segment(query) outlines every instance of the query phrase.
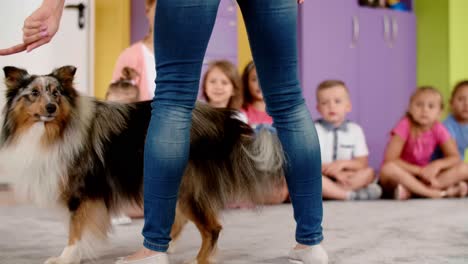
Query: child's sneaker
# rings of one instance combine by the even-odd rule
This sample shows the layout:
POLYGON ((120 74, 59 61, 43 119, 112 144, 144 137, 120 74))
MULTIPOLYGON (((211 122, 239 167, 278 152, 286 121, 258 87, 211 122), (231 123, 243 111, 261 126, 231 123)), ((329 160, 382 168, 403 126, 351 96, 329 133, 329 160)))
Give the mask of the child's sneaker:
POLYGON ((303 249, 292 249, 289 254, 289 260, 291 263, 300 264, 328 264, 328 255, 324 248, 323 248, 321 244, 319 244, 303 249))
POLYGON ((352 200, 374 200, 379 199, 382 195, 382 189, 379 185, 375 183, 372 183, 368 185, 368 186, 355 191, 355 195, 353 197, 352 195, 352 200))

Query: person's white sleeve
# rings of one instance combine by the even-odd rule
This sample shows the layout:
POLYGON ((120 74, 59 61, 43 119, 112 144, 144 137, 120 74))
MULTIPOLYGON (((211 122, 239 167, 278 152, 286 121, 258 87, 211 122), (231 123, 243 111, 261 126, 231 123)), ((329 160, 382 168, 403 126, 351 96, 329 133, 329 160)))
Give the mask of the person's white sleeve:
POLYGON ((319 138, 320 147, 323 148, 324 135, 322 126, 319 123, 315 122, 314 123, 317 134, 318 140, 319 138))
POLYGON ((355 130, 356 142, 354 154, 354 157, 359 157, 368 156, 369 154, 369 152, 364 133, 362 129, 359 125, 355 124, 355 130))

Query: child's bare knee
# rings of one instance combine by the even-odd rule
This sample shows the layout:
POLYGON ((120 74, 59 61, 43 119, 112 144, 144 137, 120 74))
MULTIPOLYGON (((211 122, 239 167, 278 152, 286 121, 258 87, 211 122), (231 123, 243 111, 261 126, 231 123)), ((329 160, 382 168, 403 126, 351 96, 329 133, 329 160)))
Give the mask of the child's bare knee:
POLYGON ((380 176, 383 177, 389 177, 389 175, 394 174, 394 173, 398 168, 395 162, 389 161, 391 162, 385 162, 380 171, 380 176))
POLYGON ((460 162, 456 167, 457 174, 461 175, 463 179, 468 179, 468 164, 464 162, 460 162))

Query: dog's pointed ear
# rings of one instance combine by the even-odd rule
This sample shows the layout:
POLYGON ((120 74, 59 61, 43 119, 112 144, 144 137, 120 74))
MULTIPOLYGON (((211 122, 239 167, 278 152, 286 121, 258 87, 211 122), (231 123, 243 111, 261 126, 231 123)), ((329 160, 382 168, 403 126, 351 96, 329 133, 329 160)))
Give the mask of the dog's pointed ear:
POLYGON ((8 89, 14 89, 18 88, 21 84, 29 75, 27 71, 23 69, 18 68, 11 66, 7 66, 3 68, 3 69, 5 76, 5 83, 8 89))
POLYGON ((51 75, 52 75, 58 79, 62 85, 63 86, 67 88, 72 88, 73 86, 73 82, 76 71, 76 67, 72 66, 64 66, 54 70, 51 75))

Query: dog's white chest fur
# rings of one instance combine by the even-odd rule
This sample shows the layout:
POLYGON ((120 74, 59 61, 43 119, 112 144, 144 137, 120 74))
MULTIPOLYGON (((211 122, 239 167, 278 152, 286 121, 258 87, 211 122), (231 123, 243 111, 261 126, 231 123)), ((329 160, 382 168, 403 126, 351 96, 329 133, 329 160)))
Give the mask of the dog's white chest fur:
POLYGON ((67 163, 65 159, 66 155, 63 150, 58 145, 54 146, 43 146, 41 140, 45 132, 45 127, 43 122, 37 122, 17 140, 18 144, 13 144, 1 150, 1 168, 6 173, 7 177, 12 179, 13 184, 18 197, 42 206, 50 206, 57 203, 58 199, 58 187, 65 176, 67 163))

